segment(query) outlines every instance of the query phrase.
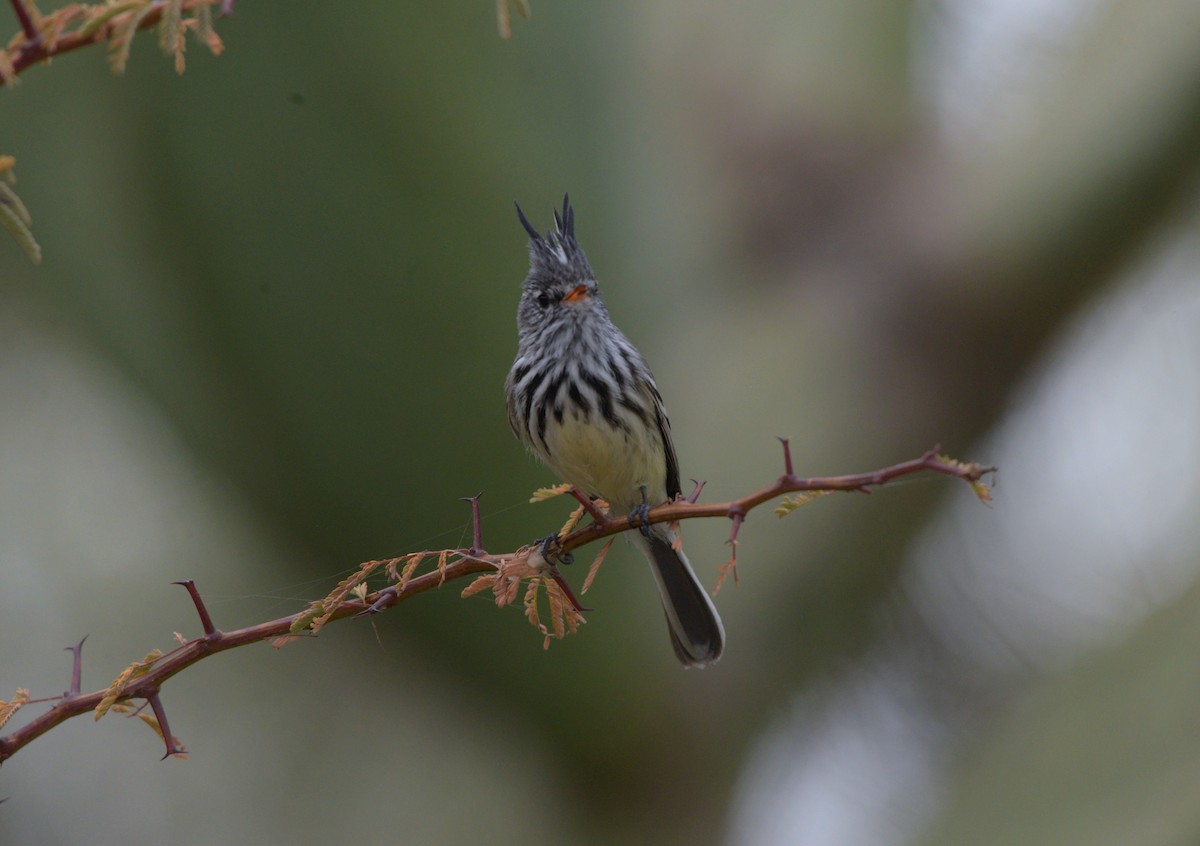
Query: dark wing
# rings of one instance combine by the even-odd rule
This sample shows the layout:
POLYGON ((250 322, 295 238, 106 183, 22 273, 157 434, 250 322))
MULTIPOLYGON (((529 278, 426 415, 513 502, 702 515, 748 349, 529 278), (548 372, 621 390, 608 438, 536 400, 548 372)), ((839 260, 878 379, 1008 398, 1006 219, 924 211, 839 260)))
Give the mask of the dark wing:
POLYGON ((655 387, 651 384, 650 389, 654 399, 656 421, 663 443, 666 460, 666 490, 668 502, 681 493, 680 475, 677 456, 671 436, 669 420, 665 412, 661 396, 655 387))

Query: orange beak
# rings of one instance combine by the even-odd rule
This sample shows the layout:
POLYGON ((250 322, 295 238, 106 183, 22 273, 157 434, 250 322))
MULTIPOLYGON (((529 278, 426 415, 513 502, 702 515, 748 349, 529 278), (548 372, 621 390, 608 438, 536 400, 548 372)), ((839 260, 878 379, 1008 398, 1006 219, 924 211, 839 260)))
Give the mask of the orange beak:
POLYGON ((578 302, 585 299, 589 296, 588 287, 584 284, 580 284, 565 296, 562 301, 565 302, 578 302))

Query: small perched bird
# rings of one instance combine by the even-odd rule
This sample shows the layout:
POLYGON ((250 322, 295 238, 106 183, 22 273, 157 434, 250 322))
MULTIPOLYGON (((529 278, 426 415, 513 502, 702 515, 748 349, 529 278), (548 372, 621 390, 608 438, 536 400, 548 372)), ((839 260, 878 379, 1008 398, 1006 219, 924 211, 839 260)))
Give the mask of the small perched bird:
MULTIPOLYGON (((645 514, 649 506, 675 498, 681 491, 678 463, 661 397, 645 359, 610 319, 594 274, 575 237, 574 212, 565 196, 561 214, 554 212, 555 229, 541 236, 517 205, 518 218, 529 235, 530 270, 525 279, 517 313, 519 350, 506 382, 508 420, 516 436, 554 472, 589 495, 607 500, 612 515, 645 514)), ((676 537, 664 524, 642 525, 642 532, 629 534, 651 565, 660 593, 675 652, 683 665, 701 667, 719 660, 724 646, 724 628, 713 604, 682 551, 672 547, 676 537)))

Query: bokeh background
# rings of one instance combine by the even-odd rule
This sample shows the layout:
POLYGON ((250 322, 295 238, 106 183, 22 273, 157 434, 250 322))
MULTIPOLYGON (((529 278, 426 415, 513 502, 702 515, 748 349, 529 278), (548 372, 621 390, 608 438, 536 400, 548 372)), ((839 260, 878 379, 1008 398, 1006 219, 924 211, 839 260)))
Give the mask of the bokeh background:
MULTIPOLYGON (((757 510, 740 535, 741 586, 719 594, 730 643, 720 665, 684 673, 670 651, 648 568, 618 544, 589 596, 588 626, 546 651, 517 610, 459 598, 460 582, 366 623, 342 623, 281 651, 252 646, 203 661, 163 688, 171 726, 192 754, 160 763, 161 743, 137 721, 75 719, 26 748, 0 771, 0 843, 355 843, 1182 844, 1200 839, 1200 482, 1200 185, 1200 6, 1189 0, 971 0, 712 3, 535 3, 509 42, 498 38, 493 3, 313 4, 244 0, 219 28, 228 50, 219 60, 192 44, 182 78, 143 34, 125 76, 113 78, 98 47, 32 69, 1 95, 0 151, 12 153, 46 258, 34 268, 7 239, 0 248, 0 698, 22 685, 45 697, 67 687, 70 645, 86 634, 84 689, 102 688, 127 663, 199 626, 177 579, 195 578, 222 629, 294 612, 363 560, 469 542, 465 496, 483 490, 486 547, 507 550, 558 527, 566 504, 527 505, 529 491, 554 480, 524 455, 504 420, 502 384, 515 348, 514 310, 527 259, 513 199, 544 229, 564 190, 572 192, 580 235, 618 323, 651 360, 672 415, 684 476, 708 480, 705 498, 726 499, 767 483, 781 471, 777 435, 791 435, 799 473, 851 473, 915 456, 936 442, 956 456, 1001 466, 991 508, 945 478, 911 479, 867 496, 824 497, 783 520, 757 510)), ((688 552, 709 585, 727 554, 723 520, 686 525, 688 552)))

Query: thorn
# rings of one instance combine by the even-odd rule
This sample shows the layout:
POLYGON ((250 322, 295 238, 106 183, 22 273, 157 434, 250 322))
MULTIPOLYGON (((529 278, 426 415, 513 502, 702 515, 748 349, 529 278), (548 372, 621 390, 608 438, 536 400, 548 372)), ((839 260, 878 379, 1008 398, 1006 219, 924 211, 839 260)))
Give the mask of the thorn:
POLYGON ((166 747, 166 752, 161 760, 176 754, 183 754, 186 750, 176 744, 176 740, 170 731, 165 711, 157 689, 146 696, 161 730, 166 747))
POLYGON ((368 607, 354 616, 357 618, 380 613, 390 607, 397 599, 399 595, 398 589, 393 586, 389 586, 380 590, 376 600, 373 604, 368 607))
POLYGON ((599 508, 589 496, 576 486, 572 486, 568 492, 580 503, 596 524, 603 525, 607 522, 608 518, 599 508))
POLYGON ((784 454, 785 466, 785 476, 790 479, 794 477, 793 464, 790 449, 790 437, 777 436, 782 445, 784 454))
POLYGON ((483 490, 472 497, 461 497, 461 501, 470 503, 472 516, 473 530, 473 545, 470 551, 473 556, 481 554, 484 552, 482 541, 482 530, 479 506, 479 500, 483 494, 483 490))
POLYGON ((570 586, 560 572, 555 566, 550 565, 548 572, 563 592, 576 611, 580 613, 593 610, 593 609, 582 606, 580 602, 573 592, 570 586))
POLYGON ((81 692, 81 654, 83 645, 87 638, 86 634, 78 643, 72 646, 63 648, 72 651, 73 655, 73 661, 71 681, 71 685, 67 696, 71 697, 78 696, 81 692))
POLYGON ((219 634, 213 623, 204 603, 193 581, 191 579, 172 582, 172 584, 183 586, 187 591, 194 604, 202 625, 206 639, 212 639, 219 634))
POLYGON ((691 480, 695 486, 693 492, 685 500, 690 504, 694 504, 697 500, 707 481, 698 481, 692 478, 691 480))

